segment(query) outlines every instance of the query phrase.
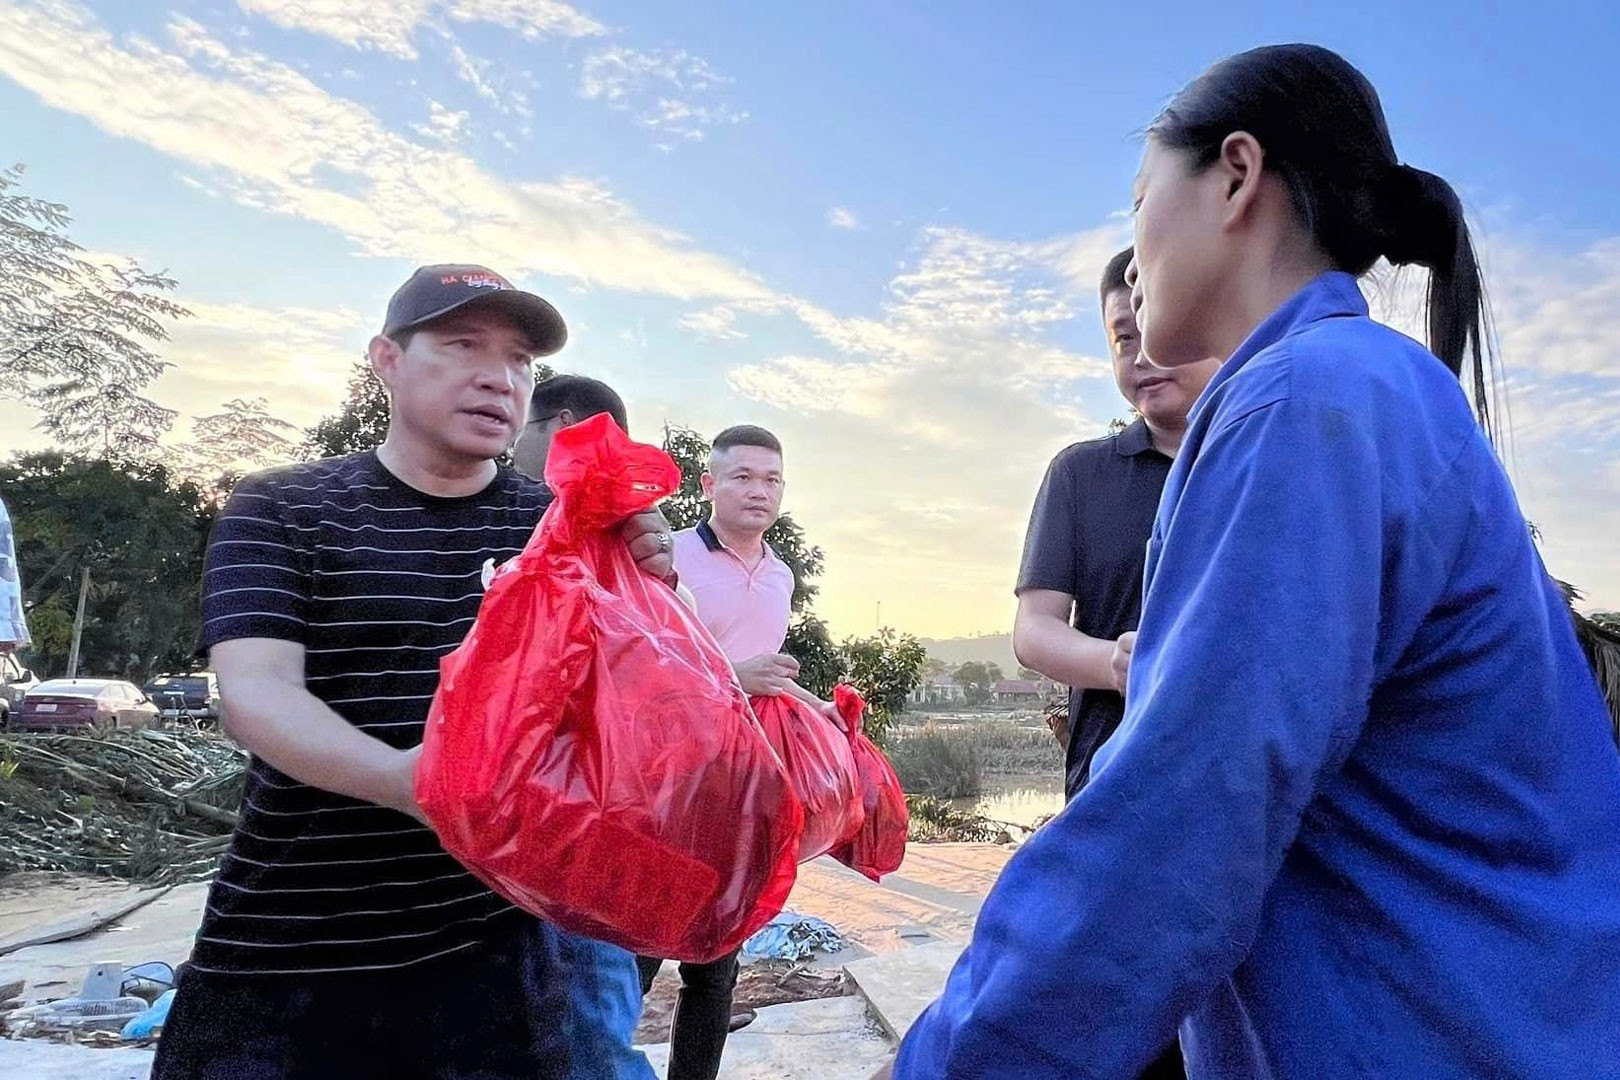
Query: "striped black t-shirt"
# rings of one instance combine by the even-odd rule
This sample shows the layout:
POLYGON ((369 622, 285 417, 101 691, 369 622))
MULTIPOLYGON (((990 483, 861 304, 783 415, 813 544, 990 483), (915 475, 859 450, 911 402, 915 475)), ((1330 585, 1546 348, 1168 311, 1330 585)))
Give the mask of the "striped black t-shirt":
MULTIPOLYGON (((505 469, 478 495, 452 499, 425 495, 395 478, 370 452, 259 473, 242 481, 217 525, 209 551, 203 592, 203 646, 240 638, 276 638, 305 646, 307 688, 351 724, 400 749, 419 744, 438 677, 438 661, 465 638, 482 599, 481 570, 487 559, 499 563, 522 550, 550 497, 545 488, 505 469)), ((403 966, 473 947, 506 918, 523 917, 445 854, 431 831, 403 814, 301 784, 257 759, 251 764, 240 821, 208 902, 191 961, 200 970, 259 973, 358 970, 403 966)))

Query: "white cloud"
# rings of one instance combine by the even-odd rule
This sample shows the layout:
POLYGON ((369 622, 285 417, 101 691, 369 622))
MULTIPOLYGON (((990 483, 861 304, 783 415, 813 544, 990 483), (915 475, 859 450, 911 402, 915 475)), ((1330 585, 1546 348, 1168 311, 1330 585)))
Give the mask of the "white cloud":
POLYGON ((1000 241, 956 229, 928 229, 915 264, 893 279, 878 317, 843 317, 801 300, 777 301, 828 346, 829 355, 784 355, 732 368, 727 380, 735 392, 768 414, 759 420, 785 438, 788 450, 791 507, 829 557, 822 609, 841 627, 869 625, 874 600, 883 600, 885 615, 899 626, 949 633, 994 627, 1009 608, 1011 582, 1033 493, 1052 453, 1069 442, 1102 434, 1102 417, 1123 412, 1105 360, 1064 348, 1082 304, 1094 304, 1094 283, 1081 290, 1070 277, 1083 252, 1110 253, 1119 247, 1119 226, 1034 244, 1000 241))
POLYGON ((441 16, 457 22, 484 22, 509 28, 532 40, 544 37, 579 38, 603 35, 607 30, 600 22, 560 0, 389 0, 385 3, 357 3, 352 0, 236 0, 243 10, 264 17, 278 26, 326 35, 354 48, 371 48, 412 60, 418 55, 413 39, 418 28, 432 17, 441 16))
POLYGON ((430 115, 425 123, 413 125, 413 130, 422 135, 447 145, 454 145, 464 136, 469 115, 468 111, 454 111, 434 100, 429 100, 430 115))
POLYGON ((211 197, 217 198, 222 195, 218 190, 211 186, 186 174, 176 172, 175 176, 188 188, 201 192, 211 197))
POLYGON ((491 63, 487 60, 471 55, 458 44, 452 43, 450 49, 450 57, 457 76, 472 87, 477 95, 494 105, 501 108, 502 100, 496 86, 491 63))
POLYGON ((530 75, 526 72, 512 72, 506 69, 500 69, 490 60, 473 55, 451 39, 449 43, 448 57, 457 77, 468 84, 477 96, 487 102, 503 115, 527 119, 533 117, 534 111, 528 95, 524 89, 510 85, 530 75))
POLYGON ((845 230, 857 230, 863 227, 853 211, 843 207, 832 207, 827 214, 827 224, 833 228, 845 230))
POLYGON ((741 123, 748 115, 707 98, 732 80, 715 72, 704 59, 679 49, 642 51, 623 46, 610 46, 592 53, 582 64, 579 90, 582 97, 604 103, 611 109, 629 112, 650 131, 688 141, 702 140, 707 128, 741 123))
MULTIPOLYGON (((821 609, 840 627, 868 627, 875 599, 897 625, 946 634, 1001 627, 1011 615, 1010 591, 1030 502, 1047 460, 1064 443, 1098 434, 1101 418, 1124 413, 1103 361, 1067 351, 1081 312, 1092 304, 1102 265, 1127 239, 1112 225, 1048 242, 1011 243, 948 228, 926 231, 920 258, 890 283, 888 299, 877 318, 843 317, 796 299, 774 302, 808 326, 830 349, 827 355, 786 354, 731 369, 727 381, 788 442, 791 508, 829 555, 821 609)), ((1512 412, 1511 469, 1526 516, 1540 525, 1548 567, 1585 590, 1593 607, 1620 608, 1620 551, 1610 541, 1620 527, 1620 347, 1620 241, 1604 241, 1563 257, 1521 240, 1496 244, 1487 254, 1512 412)), ((1422 273, 1376 277, 1365 284, 1380 316, 1421 337, 1422 273)), ((728 304, 701 314, 718 325, 744 305, 728 304)))
POLYGON ((352 310, 273 307, 191 301, 181 298, 194 316, 175 324, 163 355, 173 366, 153 385, 153 398, 178 408, 188 417, 207 414, 231 398, 265 397, 272 402, 275 416, 304 427, 337 408, 352 365, 362 358, 365 344, 376 330, 367 318, 352 310))
POLYGON ((1620 379, 1620 238, 1609 238, 1570 256, 1553 257, 1521 242, 1503 244, 1491 249, 1489 284, 1500 331, 1503 356, 1509 365, 1527 364, 1539 372, 1587 375, 1620 379))
POLYGON ((677 326, 691 331, 703 337, 714 339, 740 339, 747 336, 736 327, 737 315, 733 308, 723 305, 708 309, 689 313, 677 319, 677 326))
POLYGON ((205 170, 240 203, 326 225, 348 237, 362 254, 425 262, 479 260, 513 273, 542 272, 618 289, 691 298, 741 299, 769 295, 758 280, 719 257, 697 250, 681 235, 645 222, 601 184, 581 177, 513 184, 490 175, 464 154, 425 147, 387 129, 375 115, 353 101, 332 96, 295 70, 255 53, 235 50, 190 20, 178 19, 169 26, 176 53, 139 38, 118 41, 75 4, 50 2, 0 8, 0 70, 50 106, 84 116, 108 133, 135 140, 205 170))

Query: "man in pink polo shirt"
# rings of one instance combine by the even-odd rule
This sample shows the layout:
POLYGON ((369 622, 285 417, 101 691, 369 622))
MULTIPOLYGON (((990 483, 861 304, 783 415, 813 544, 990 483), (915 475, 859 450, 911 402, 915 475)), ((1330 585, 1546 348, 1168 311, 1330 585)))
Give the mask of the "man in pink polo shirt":
POLYGON ((764 534, 778 521, 784 489, 783 456, 780 442, 769 430, 741 424, 723 431, 714 441, 708 467, 701 480, 704 496, 713 509, 708 521, 674 536, 674 550, 679 577, 696 598, 699 616, 731 660, 744 690, 752 697, 789 693, 831 716, 833 707, 797 685, 798 663, 781 652, 790 619, 794 579, 792 571, 764 541, 764 534))
MULTIPOLYGON (((792 694, 833 718, 835 709, 795 683, 799 664, 781 652, 789 625, 794 574, 764 540, 764 534, 779 518, 784 486, 782 446, 776 437, 761 427, 742 425, 729 428, 715 438, 707 468, 700 481, 712 511, 708 521, 674 535, 674 556, 679 580, 695 597, 697 614, 731 660, 742 687, 751 697, 792 694)), ((738 968, 735 954, 710 964, 680 964, 683 986, 672 1021, 669 1080, 715 1080, 732 1019, 731 1006, 738 968)), ((663 962, 658 958, 640 958, 644 994, 663 962)))

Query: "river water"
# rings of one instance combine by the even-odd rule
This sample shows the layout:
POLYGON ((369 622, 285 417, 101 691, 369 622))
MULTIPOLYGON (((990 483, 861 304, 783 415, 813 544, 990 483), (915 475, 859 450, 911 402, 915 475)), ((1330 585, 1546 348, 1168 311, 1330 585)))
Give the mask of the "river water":
POLYGON ((1057 813, 1064 805, 1064 787, 1061 769, 1055 768, 1049 773, 1002 775, 988 775, 984 778, 983 789, 979 796, 949 800, 951 805, 965 812, 975 813, 999 821, 1030 827, 1043 816, 1057 813))

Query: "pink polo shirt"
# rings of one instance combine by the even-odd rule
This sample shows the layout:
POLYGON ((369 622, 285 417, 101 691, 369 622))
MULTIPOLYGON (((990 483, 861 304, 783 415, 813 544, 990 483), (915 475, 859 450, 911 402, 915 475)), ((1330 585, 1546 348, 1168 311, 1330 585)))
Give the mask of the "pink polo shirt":
POLYGON ((782 649, 788 627, 794 583, 792 571, 766 544, 764 557, 751 572, 738 554, 723 546, 708 523, 674 534, 673 553, 679 581, 695 595, 698 616, 718 641, 733 664, 782 649))

